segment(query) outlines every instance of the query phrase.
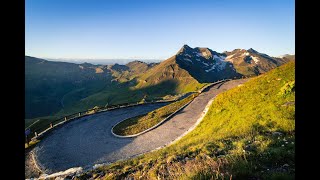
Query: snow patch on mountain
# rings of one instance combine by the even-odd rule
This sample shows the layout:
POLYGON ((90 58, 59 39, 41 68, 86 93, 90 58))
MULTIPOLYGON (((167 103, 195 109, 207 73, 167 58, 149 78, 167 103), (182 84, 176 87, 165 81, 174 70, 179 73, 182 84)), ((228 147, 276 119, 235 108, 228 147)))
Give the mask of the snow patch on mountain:
POLYGON ((225 59, 225 61, 228 61, 233 62, 233 59, 232 59, 235 54, 234 54, 227 56, 225 59))
POLYGON ((185 54, 186 57, 192 58, 192 56, 188 54, 185 54))
POLYGON ((216 63, 212 65, 212 67, 204 71, 208 72, 214 70, 220 71, 224 69, 225 69, 226 63, 227 62, 221 62, 223 61, 216 63))
POLYGON ((213 63, 212 66, 208 69, 204 71, 209 72, 214 70, 219 71, 220 71, 224 69, 225 69, 226 64, 227 64, 225 60, 226 58, 227 57, 223 56, 214 55, 213 57, 215 61, 214 65, 213 63))
POLYGON ((259 58, 257 57, 251 56, 251 57, 257 65, 258 61, 259 63, 259 58))
POLYGON ((224 56, 220 56, 214 55, 214 58, 215 60, 224 61, 226 57, 224 56))
POLYGON ((187 58, 183 59, 185 60, 192 63, 193 64, 192 60, 187 58))
POLYGON ((216 62, 216 67, 218 71, 225 69, 226 63, 227 62, 221 61, 217 63, 216 62))
POLYGON ((204 62, 202 62, 205 66, 209 66, 209 64, 204 62))
POLYGON ((204 71, 208 72, 211 71, 215 69, 215 66, 213 66, 209 69, 204 71))

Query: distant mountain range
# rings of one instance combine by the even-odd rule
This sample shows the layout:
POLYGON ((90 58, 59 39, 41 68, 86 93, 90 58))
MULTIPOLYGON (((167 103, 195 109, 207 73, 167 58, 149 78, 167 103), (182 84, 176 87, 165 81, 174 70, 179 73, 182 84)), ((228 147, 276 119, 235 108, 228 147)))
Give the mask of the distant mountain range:
POLYGON ((129 102, 136 102, 145 98, 154 99, 160 99, 169 96, 198 90, 207 83, 227 78, 231 78, 252 75, 258 75, 266 72, 291 60, 295 60, 295 55, 287 55, 280 57, 272 57, 251 49, 246 50, 242 49, 236 49, 230 52, 219 53, 208 48, 202 48, 198 47, 194 48, 184 45, 175 55, 159 63, 147 63, 140 61, 133 61, 123 65, 118 64, 106 65, 95 65, 88 63, 77 64, 73 63, 48 61, 43 59, 27 56, 25 58, 25 75, 26 88, 25 93, 26 101, 26 119, 30 119, 38 117, 48 116, 52 117, 59 116, 91 108, 95 106, 103 106, 107 104, 113 104, 129 102))
MULTIPOLYGON (((137 58, 127 59, 97 59, 77 58, 41 58, 49 61, 62 62, 68 62, 78 64, 86 63, 90 63, 96 65, 107 65, 116 64, 121 64, 123 65, 128 63, 134 61, 138 60, 137 58)), ((161 59, 141 59, 139 58, 139 61, 142 61, 148 63, 156 63, 161 62, 161 59)))

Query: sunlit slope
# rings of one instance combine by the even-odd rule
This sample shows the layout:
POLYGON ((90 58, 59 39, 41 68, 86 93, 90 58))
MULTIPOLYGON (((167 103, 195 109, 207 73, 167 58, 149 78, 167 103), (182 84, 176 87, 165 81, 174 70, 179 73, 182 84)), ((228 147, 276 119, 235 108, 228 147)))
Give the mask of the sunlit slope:
POLYGON ((126 81, 119 83, 114 82, 110 86, 106 87, 101 91, 97 93, 82 99, 77 103, 65 109, 57 114, 64 114, 67 112, 76 112, 80 110, 91 108, 95 106, 105 106, 106 104, 127 103, 136 102, 141 100, 145 98, 150 100, 161 99, 168 95, 174 95, 186 93, 199 90, 207 83, 200 83, 195 79, 185 70, 179 67, 180 66, 176 63, 175 56, 174 56, 157 65, 152 67, 140 75, 137 76, 128 81, 126 81))
POLYGON ((139 78, 139 82, 137 86, 134 88, 141 88, 149 86, 153 86, 158 83, 163 82, 164 88, 165 88, 166 83, 172 82, 176 84, 176 86, 170 89, 173 91, 177 93, 184 93, 201 89, 202 86, 203 88, 203 84, 201 84, 184 69, 181 68, 176 61, 176 56, 173 56, 154 67, 149 70, 139 78))
POLYGON ((130 177, 150 179, 157 179, 158 177, 166 179, 221 179, 225 178, 248 179, 252 178, 267 179, 294 179, 295 163, 294 157, 295 151, 294 145, 295 135, 295 62, 290 62, 262 75, 258 76, 239 87, 230 90, 217 96, 203 120, 195 129, 172 146, 129 160, 115 163, 111 165, 100 168, 91 173, 94 174, 100 171, 104 171, 107 179, 130 177))

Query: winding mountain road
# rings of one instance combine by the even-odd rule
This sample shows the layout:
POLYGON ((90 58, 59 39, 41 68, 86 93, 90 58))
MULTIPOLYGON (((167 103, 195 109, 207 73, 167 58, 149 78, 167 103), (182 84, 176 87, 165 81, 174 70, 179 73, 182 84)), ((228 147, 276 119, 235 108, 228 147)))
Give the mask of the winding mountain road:
POLYGON ((113 125, 126 118, 136 116, 156 109, 166 104, 152 104, 109 111, 86 117, 73 121, 56 130, 51 133, 44 139, 32 150, 35 156, 37 163, 44 172, 48 174, 64 170, 73 167, 91 167, 95 164, 118 161, 116 160, 124 159, 159 148, 173 141, 182 135, 193 126, 201 115, 208 102, 218 94, 234 87, 247 81, 249 79, 240 79, 226 82, 222 84, 215 85, 208 89, 197 97, 187 106, 170 119, 155 129, 134 138, 118 138, 112 135, 110 131, 113 125))

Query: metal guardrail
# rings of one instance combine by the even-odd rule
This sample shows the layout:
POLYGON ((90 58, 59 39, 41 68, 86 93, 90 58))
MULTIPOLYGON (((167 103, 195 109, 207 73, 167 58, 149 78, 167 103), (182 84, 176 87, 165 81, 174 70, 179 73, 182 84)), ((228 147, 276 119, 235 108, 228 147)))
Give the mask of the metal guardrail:
MULTIPOLYGON (((141 103, 142 102, 130 103, 125 103, 113 105, 105 106, 107 107, 102 107, 92 108, 85 111, 83 111, 68 115, 64 117, 58 119, 51 122, 48 128, 44 128, 44 127, 32 130, 30 134, 34 134, 34 136, 30 139, 33 140, 37 140, 43 137, 43 136, 51 131, 56 128, 61 126, 66 123, 71 121, 77 119, 90 115, 91 115, 102 112, 123 108, 136 106, 141 105, 157 103, 173 102, 178 100, 178 97, 177 99, 171 100, 161 100, 145 102, 141 103)), ((233 79, 224 79, 209 84, 200 89, 198 92, 201 93, 206 89, 214 85, 219 83, 228 81, 233 79)), ((242 79, 249 78, 253 76, 243 76, 241 77, 234 77, 234 79, 242 79)))
MULTIPOLYGON (((32 130, 30 134, 34 134, 34 136, 30 139, 32 140, 36 140, 41 138, 52 130, 64 124, 73 120, 81 118, 86 116, 95 114, 107 111, 123 108, 136 106, 149 104, 158 103, 167 103, 177 101, 177 99, 173 99, 175 100, 165 100, 151 101, 140 103, 142 102, 131 103, 127 103, 112 105, 106 107, 102 107, 92 108, 85 111, 78 112, 58 119, 51 122, 49 126, 50 127, 44 128, 46 127, 39 128, 32 130)), ((27 128, 25 130, 29 129, 30 130, 31 129, 27 128)))
POLYGON ((210 83, 202 88, 203 89, 201 89, 197 92, 201 93, 206 89, 210 87, 219 83, 231 80, 233 79, 222 79, 224 80, 215 81, 217 82, 210 83))

